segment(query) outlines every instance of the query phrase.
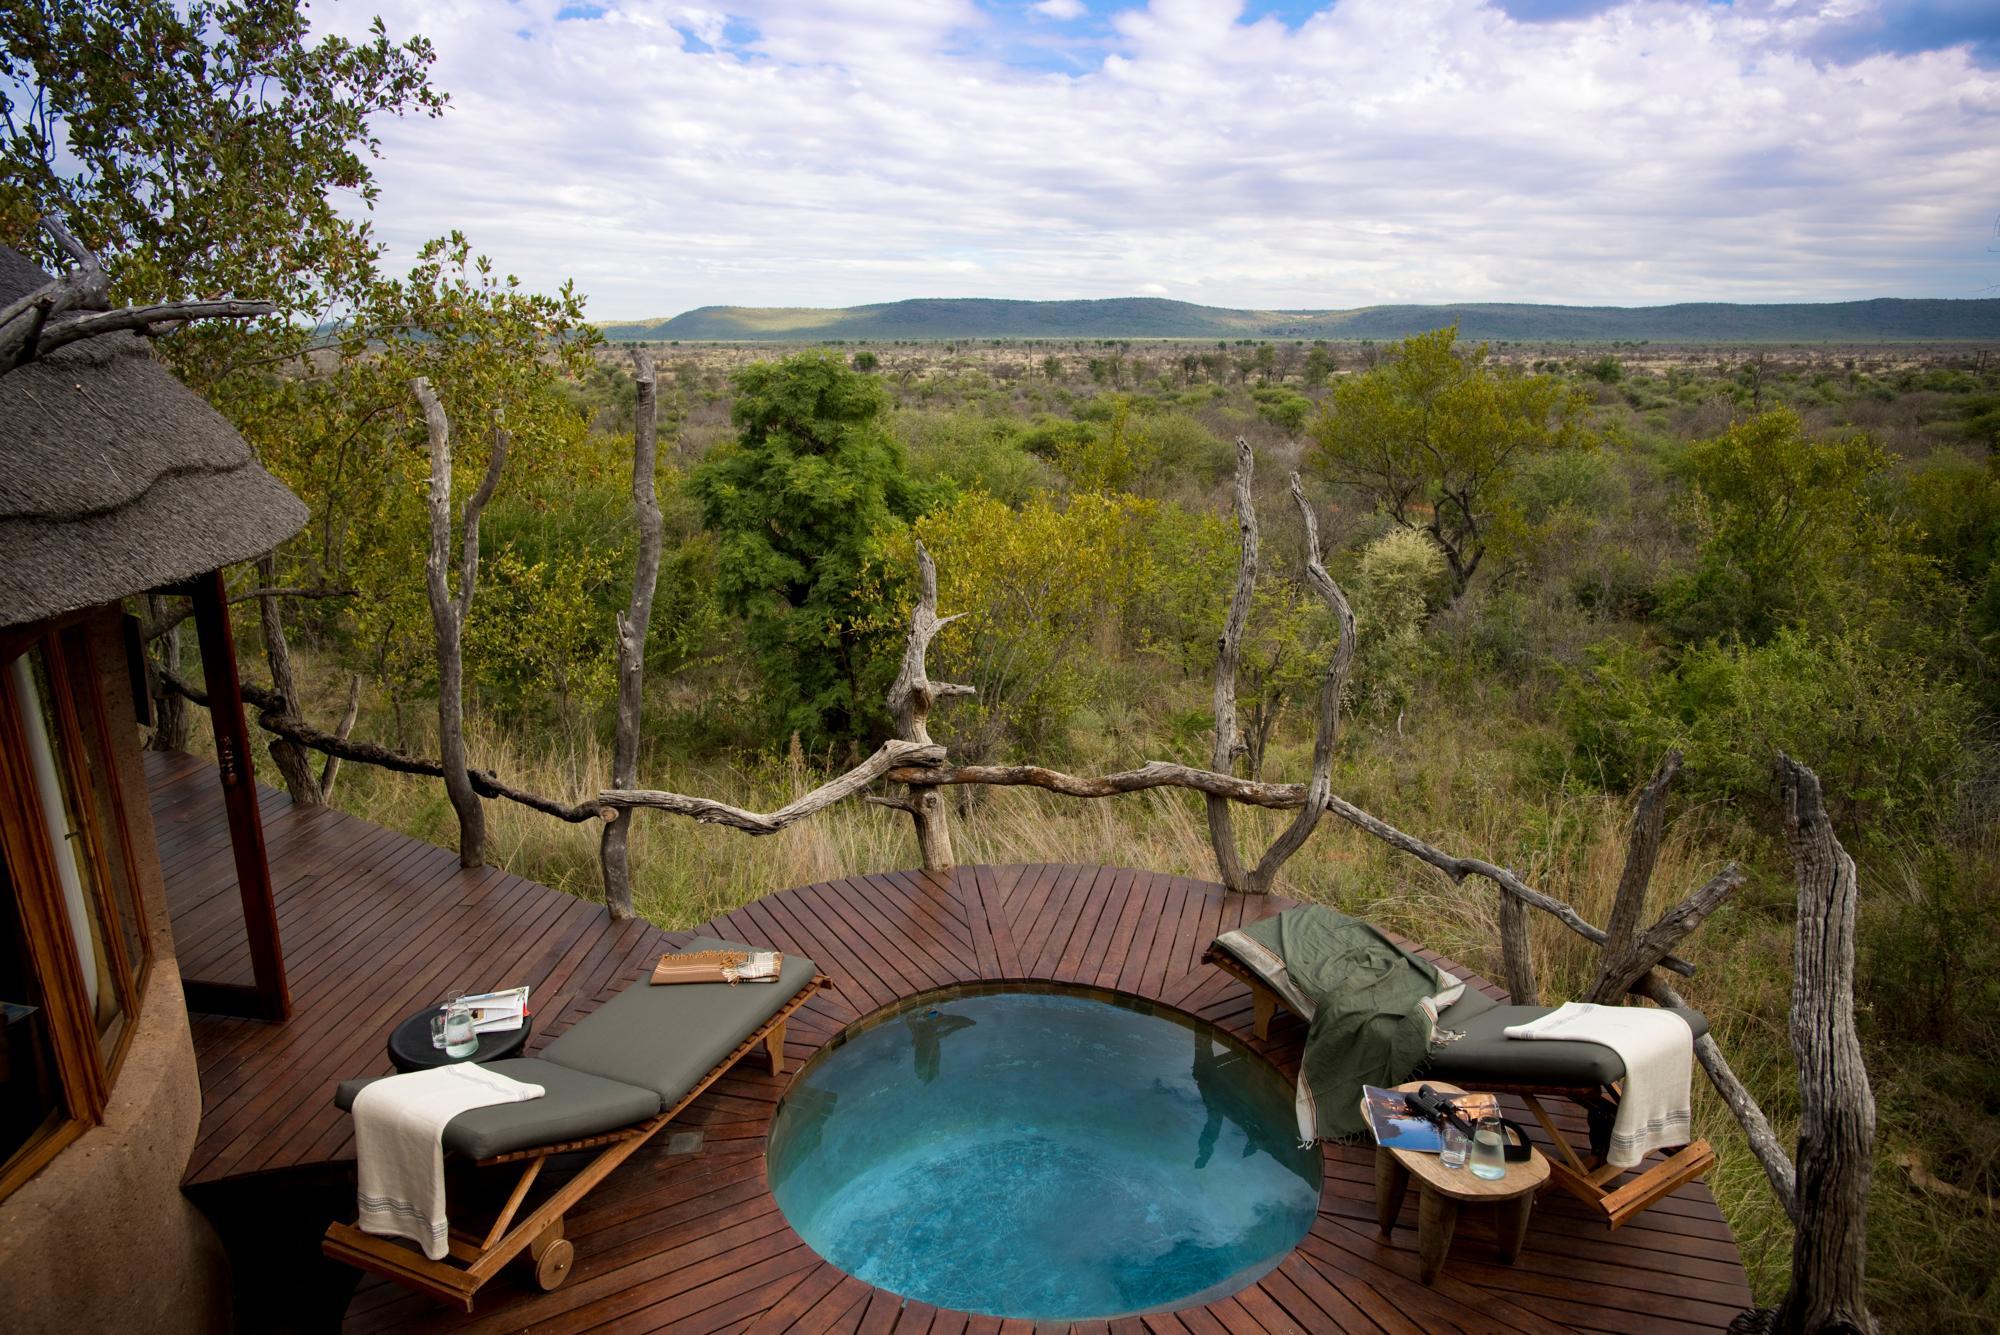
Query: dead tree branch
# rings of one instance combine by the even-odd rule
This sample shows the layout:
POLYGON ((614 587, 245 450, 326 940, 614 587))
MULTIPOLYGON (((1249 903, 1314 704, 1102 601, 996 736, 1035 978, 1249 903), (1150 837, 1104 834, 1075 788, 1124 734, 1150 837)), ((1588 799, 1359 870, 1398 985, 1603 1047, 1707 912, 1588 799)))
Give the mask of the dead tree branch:
MULTIPOLYGON (((618 689, 612 783, 614 789, 630 789, 637 783, 645 650, 662 551, 662 516, 656 493, 657 429, 657 377, 650 352, 640 347, 633 352, 637 390, 631 487, 639 535, 633 586, 627 607, 616 619, 616 666, 618 689)), ((607 907, 613 920, 631 919, 634 913, 629 856, 629 820, 606 823, 600 835, 600 861, 607 907)))
MULTIPOLYGON (((240 685, 244 700, 260 709, 258 724, 265 730, 332 757, 373 765, 394 772, 438 778, 446 777, 441 762, 319 730, 286 711, 286 701, 274 690, 246 682, 240 685)), ((509 800, 571 823, 617 819, 617 810, 594 800, 570 804, 506 784, 490 771, 463 770, 468 786, 481 797, 509 800)), ((171 691, 197 705, 208 707, 208 693, 163 668, 159 677, 171 691)))
MULTIPOLYGON (((934 561, 920 540, 915 544, 919 579, 918 597, 911 612, 911 625, 898 675, 887 693, 887 704, 902 740, 926 746, 933 745, 927 726, 929 711, 938 699, 976 694, 973 686, 951 683, 932 683, 927 676, 927 649, 938 632, 964 614, 937 615, 937 581, 934 561)), ((893 806, 911 814, 923 867, 927 870, 948 871, 955 862, 945 805, 935 788, 910 787, 902 800, 870 798, 879 804, 893 806)))
POLYGON ((99 259, 70 233, 59 217, 49 212, 40 219, 41 226, 78 267, 0 308, 0 375, 17 368, 65 345, 112 332, 134 330, 150 336, 166 326, 204 318, 246 318, 271 314, 277 309, 273 303, 261 301, 217 300, 185 301, 109 310, 109 283, 99 259))
POLYGON ((608 790, 598 793, 594 805, 615 808, 647 807, 684 815, 704 823, 724 824, 754 835, 770 835, 858 793, 893 769, 942 763, 945 749, 936 745, 893 738, 861 764, 772 813, 756 813, 713 800, 656 790, 608 790))

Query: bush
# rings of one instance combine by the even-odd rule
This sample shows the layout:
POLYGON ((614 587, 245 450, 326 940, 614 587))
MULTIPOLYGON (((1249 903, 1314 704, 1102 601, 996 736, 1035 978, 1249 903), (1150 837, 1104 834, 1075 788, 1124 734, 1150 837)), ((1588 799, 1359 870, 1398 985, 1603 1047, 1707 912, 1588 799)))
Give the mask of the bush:
POLYGON ((1673 667, 1663 667, 1655 655, 1624 643, 1598 647, 1595 664, 1567 682, 1560 709, 1576 752, 1611 790, 1626 790, 1641 782, 1666 750, 1678 747, 1687 755, 1685 787, 1691 793, 1742 800, 1768 811, 1773 798, 1771 763, 1781 749, 1819 772, 1841 828, 1882 828, 1893 819, 1928 824, 1940 809, 1939 801, 1968 761, 1970 702, 1958 683, 1936 679, 1925 662, 1883 649, 1868 630, 1850 630, 1827 638, 1788 628, 1760 647, 1712 642, 1689 651, 1673 667))

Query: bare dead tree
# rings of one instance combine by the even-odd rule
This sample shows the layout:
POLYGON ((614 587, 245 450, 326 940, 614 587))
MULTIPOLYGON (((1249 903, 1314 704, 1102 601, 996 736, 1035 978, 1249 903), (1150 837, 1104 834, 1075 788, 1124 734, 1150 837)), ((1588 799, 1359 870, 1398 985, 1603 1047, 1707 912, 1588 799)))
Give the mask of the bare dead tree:
MULTIPOLYGON (((662 551, 662 518, 655 487, 657 452, 657 376, 649 350, 633 349, 637 390, 631 487, 639 535, 633 587, 628 605, 616 620, 617 716, 611 784, 614 789, 630 789, 637 783, 645 650, 662 551)), ((634 913, 629 857, 629 819, 605 823, 600 835, 600 861, 607 907, 613 920, 630 919, 634 913)))
MULTIPOLYGON (((1204 802, 1221 881, 1232 891, 1267 894, 1281 869, 1314 832, 1330 793, 1330 770, 1338 735, 1340 698, 1355 655, 1355 619, 1348 602, 1321 562, 1316 517, 1296 473, 1292 475, 1289 488, 1305 528, 1306 583, 1326 602, 1340 628, 1337 643, 1321 677, 1311 773, 1296 816, 1251 869, 1244 869, 1236 844, 1231 806, 1223 796, 1209 793, 1204 802)), ((1215 726, 1212 764, 1217 771, 1232 772, 1237 758, 1248 749, 1238 723, 1236 692, 1241 640, 1254 596, 1259 556, 1259 533, 1251 487, 1255 456, 1245 439, 1238 437, 1235 494, 1240 544, 1238 574, 1219 647, 1214 694, 1215 726)))
POLYGON ((1815 773, 1782 753, 1777 762, 1788 840, 1794 859, 1798 896, 1791 1035, 1800 1080, 1801 1116, 1798 1151, 1798 1200, 1790 1290, 1778 1310, 1774 1329, 1782 1335, 1834 1332, 1872 1333, 1876 1327, 1865 1302, 1866 1216, 1876 1112, 1853 1015, 1854 945, 1858 898, 1857 868, 1831 828, 1815 773))
POLYGON ((430 541, 426 564, 427 589, 437 644, 439 668, 439 744, 442 775, 460 827, 460 863, 467 868, 483 864, 484 824, 480 798, 467 777, 463 711, 463 633, 476 581, 479 519, 496 486, 505 462, 509 437, 497 429, 485 475, 463 507, 458 589, 454 596, 449 579, 451 532, 451 454, 449 421, 425 377, 416 377, 411 384, 424 413, 431 457, 429 499, 430 541))
MULTIPOLYGON (((1238 722, 1235 692, 1242 640, 1253 601, 1259 557, 1259 532, 1251 486, 1254 473, 1254 452, 1241 435, 1236 440, 1237 459, 1234 482, 1234 502, 1239 533, 1239 561, 1236 581, 1219 642, 1212 703, 1214 717, 1211 768, 1220 773, 1233 773, 1236 758, 1245 748, 1238 722)), ((1239 856, 1230 803, 1216 794, 1205 796, 1207 822, 1222 884, 1233 891, 1247 891, 1249 882, 1239 856)))
MULTIPOLYGON (((934 561, 920 540, 916 545, 919 579, 918 597, 912 611, 911 626, 899 672, 887 695, 887 704, 903 741, 925 746, 934 745, 926 727, 930 710, 937 699, 976 694, 974 686, 931 682, 927 675, 927 648, 938 632, 962 615, 937 616, 937 582, 934 561)), ((867 800, 907 812, 912 818, 923 867, 927 870, 949 870, 955 862, 945 804, 935 787, 907 786, 903 799, 871 795, 867 800)))

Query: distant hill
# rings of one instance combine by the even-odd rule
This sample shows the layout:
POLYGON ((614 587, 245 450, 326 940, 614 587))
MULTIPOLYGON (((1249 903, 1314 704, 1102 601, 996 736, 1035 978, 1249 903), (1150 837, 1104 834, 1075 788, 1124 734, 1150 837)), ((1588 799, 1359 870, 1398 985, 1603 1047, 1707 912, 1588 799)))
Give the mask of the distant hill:
POLYGON ((1064 301, 921 299, 836 309, 709 306, 666 319, 604 323, 602 332, 611 340, 755 341, 876 341, 987 338, 1294 339, 1393 340, 1457 321, 1465 338, 1484 341, 1672 342, 1851 342, 2000 340, 2000 299, 1885 299, 1821 304, 1692 303, 1652 307, 1582 307, 1524 304, 1396 305, 1320 311, 1256 311, 1208 307, 1154 297, 1064 301))

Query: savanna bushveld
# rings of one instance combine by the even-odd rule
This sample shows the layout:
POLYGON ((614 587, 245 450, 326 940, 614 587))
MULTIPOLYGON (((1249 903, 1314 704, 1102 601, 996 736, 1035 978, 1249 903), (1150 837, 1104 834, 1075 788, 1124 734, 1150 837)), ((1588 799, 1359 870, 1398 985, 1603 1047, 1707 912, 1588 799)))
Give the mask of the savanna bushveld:
MULTIPOLYGON (((1857 1015, 1879 1112, 1869 1226, 1869 1303, 1894 1328, 1978 1329, 2000 1322, 2000 943, 1990 926, 2000 900, 2000 354, 1980 345, 1479 345, 1446 327, 1391 342, 1038 340, 786 345, 655 344, 660 542, 645 647, 638 781, 768 811, 894 735, 886 703, 916 599, 917 544, 936 562, 938 611, 959 615, 930 645, 929 672, 977 691, 938 703, 927 726, 957 764, 1028 762, 1094 775, 1157 760, 1209 764, 1212 670, 1238 562, 1232 491, 1238 438, 1253 451, 1265 549, 1237 671, 1244 776, 1296 780, 1309 770, 1316 689, 1337 628, 1309 587, 1289 473, 1316 507, 1324 564, 1351 602, 1358 630, 1331 784, 1345 798, 1441 846, 1481 851, 1601 923, 1617 886, 1633 793, 1671 750, 1683 754, 1655 881, 1656 911, 1735 859, 1748 881, 1688 948, 1701 969, 1683 986, 1788 1144, 1799 1099, 1786 1030, 1795 893, 1771 763, 1780 750, 1814 767, 1861 879, 1857 1015)), ((370 116, 441 112, 423 39, 315 40, 292 6, 245 0, 209 8, 18 6, 0 24, 9 75, 44 96, 8 104, 0 240, 58 263, 37 220, 56 207, 126 304, 228 290, 277 302, 274 318, 166 333, 157 348, 312 509, 310 527, 261 566, 235 572, 245 673, 288 676, 292 710, 330 732, 418 756, 439 755, 439 613, 426 581, 434 452, 412 381, 422 378, 454 436, 448 510, 481 496, 461 612, 465 757, 516 787, 574 804, 611 785, 619 639, 642 542, 631 486, 638 389, 630 347, 601 340, 578 293, 532 294, 455 232, 394 275, 366 225, 328 200, 369 191, 370 116), (153 62, 141 40, 175 46, 187 59, 153 62)), ((632 820, 628 850, 637 911, 682 929, 774 889, 917 861, 906 816, 853 801, 764 839, 677 819, 632 820)), ((1214 877, 1200 797, 1170 788, 1087 802, 1032 789, 946 788, 959 862, 1087 862, 1214 877)), ((1499 978, 1497 906, 1339 822, 1324 823, 1275 888, 1372 919, 1499 978)), ((1710 1177, 1764 1303, 1785 1293, 1790 1227, 1728 1112, 1698 1080, 1698 1117, 1723 1160, 1710 1177)), ((601 896, 599 831, 508 802, 485 803, 485 858, 581 896, 601 896)), ((286 777, 371 820, 449 845, 461 828, 437 779, 360 764, 314 773, 293 753, 286 777)), ((1549 995, 1580 994, 1598 962, 1557 923, 1536 922, 1532 947, 1549 995)), ((156 660, 193 680, 194 646, 164 599, 145 610, 156 660)), ((164 694, 157 746, 202 747, 184 702, 164 694)), ((1244 843, 1269 842, 1284 813, 1239 811, 1244 843)))

